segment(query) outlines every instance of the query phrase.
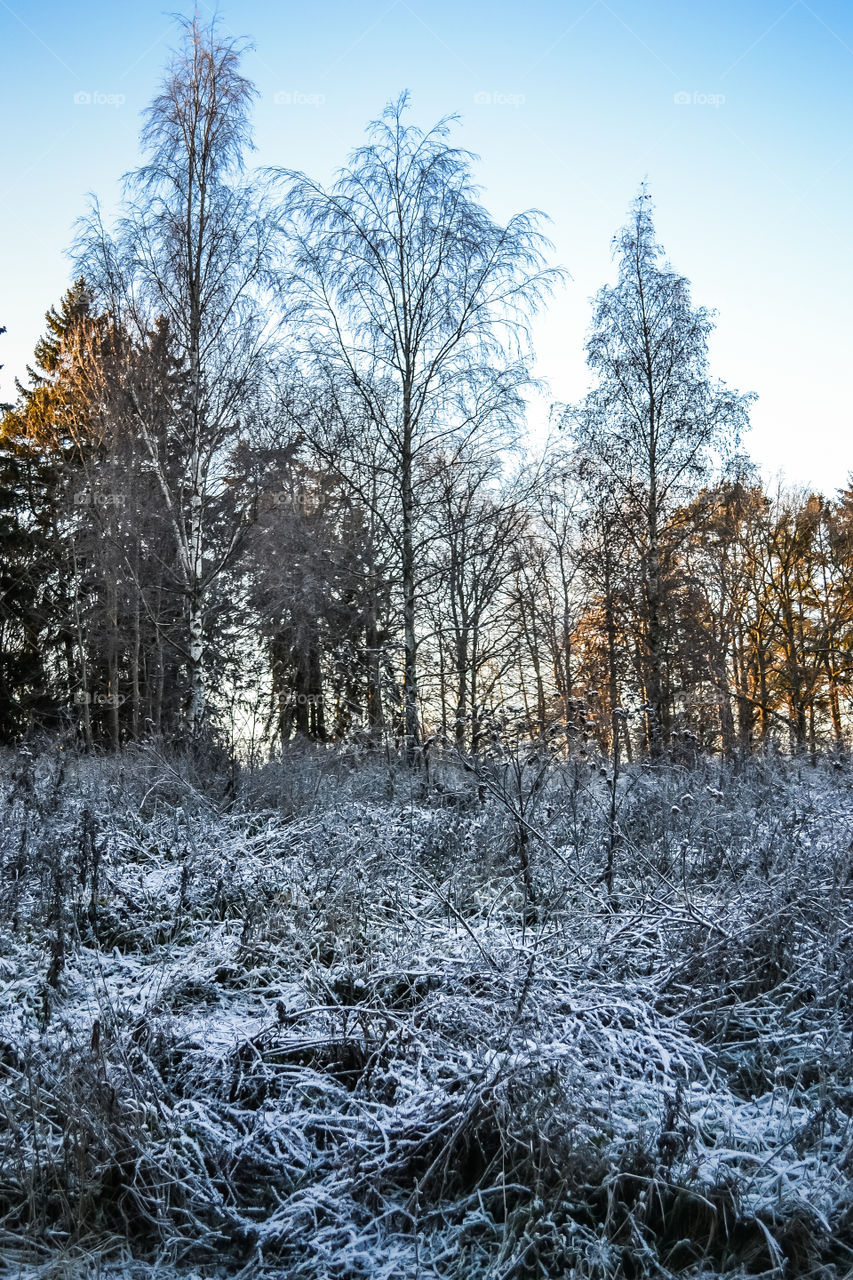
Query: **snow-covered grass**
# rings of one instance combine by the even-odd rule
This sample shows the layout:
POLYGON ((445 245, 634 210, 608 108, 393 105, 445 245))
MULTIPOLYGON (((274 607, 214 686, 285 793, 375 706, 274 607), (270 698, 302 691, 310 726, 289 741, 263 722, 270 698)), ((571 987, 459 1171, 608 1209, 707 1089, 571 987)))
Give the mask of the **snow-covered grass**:
POLYGON ((305 753, 236 781, 232 774, 204 785, 187 765, 142 753, 107 762, 49 752, 5 756, 0 801, 0 1257, 5 1274, 24 1277, 175 1276, 452 1278, 780 1275, 844 1277, 853 1265, 853 936, 852 771, 769 760, 627 771, 620 782, 614 894, 608 899, 602 877, 610 838, 607 779, 586 763, 538 762, 487 761, 475 774, 435 761, 428 782, 392 764, 305 753))

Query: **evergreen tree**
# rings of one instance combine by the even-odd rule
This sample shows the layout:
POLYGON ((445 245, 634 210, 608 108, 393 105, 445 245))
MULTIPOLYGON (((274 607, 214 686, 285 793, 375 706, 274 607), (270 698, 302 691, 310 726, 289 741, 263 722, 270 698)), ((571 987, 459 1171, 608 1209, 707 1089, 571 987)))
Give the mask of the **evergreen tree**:
POLYGON ((32 726, 55 724, 61 709, 71 705, 75 681, 71 626, 73 589, 67 535, 67 491, 78 453, 72 425, 80 407, 75 404, 74 375, 69 353, 75 331, 90 319, 90 298, 82 278, 67 291, 58 308, 51 308, 46 315, 46 332, 36 345, 33 366, 28 366, 29 386, 17 380, 18 402, 7 409, 0 425, 0 716, 0 739, 13 742, 32 726))

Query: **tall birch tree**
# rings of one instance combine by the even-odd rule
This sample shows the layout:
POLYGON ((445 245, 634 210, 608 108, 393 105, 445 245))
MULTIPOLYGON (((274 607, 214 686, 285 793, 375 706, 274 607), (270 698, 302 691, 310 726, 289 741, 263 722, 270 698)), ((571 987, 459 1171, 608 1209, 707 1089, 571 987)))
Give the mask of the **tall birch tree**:
POLYGON ((147 162, 126 177, 122 215, 114 236, 106 230, 97 205, 83 226, 78 247, 80 260, 106 305, 140 346, 160 320, 167 321, 173 350, 183 372, 180 398, 169 405, 169 430, 162 429, 163 404, 150 405, 128 368, 121 391, 128 427, 142 442, 160 486, 172 533, 185 608, 186 632, 183 647, 189 693, 186 717, 190 737, 198 736, 206 716, 205 631, 211 589, 234 556, 243 526, 238 504, 223 505, 229 466, 244 418, 261 384, 270 328, 263 286, 270 253, 271 233, 256 186, 244 173, 245 155, 252 145, 248 111, 256 91, 240 71, 241 44, 218 36, 215 22, 205 29, 197 19, 182 21, 182 39, 158 94, 146 111, 142 139, 147 162))

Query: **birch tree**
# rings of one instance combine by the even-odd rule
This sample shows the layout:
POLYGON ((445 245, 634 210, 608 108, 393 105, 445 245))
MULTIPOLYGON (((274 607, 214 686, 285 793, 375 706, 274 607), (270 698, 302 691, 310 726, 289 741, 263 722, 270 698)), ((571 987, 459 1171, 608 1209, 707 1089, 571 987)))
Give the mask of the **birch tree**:
POLYGON ((122 390, 128 426, 141 439, 161 490, 171 528, 185 608, 186 630, 183 646, 188 685, 187 726, 193 739, 200 733, 206 715, 205 628, 211 589, 234 556, 243 526, 237 506, 228 513, 223 505, 229 463, 245 416, 261 382, 270 335, 263 289, 272 235, 256 186, 244 176, 244 159, 251 142, 248 112, 255 90, 239 71, 241 44, 218 37, 215 23, 204 29, 197 19, 182 22, 182 42, 168 69, 160 92, 147 110, 141 139, 147 162, 127 177, 122 215, 114 236, 105 228, 97 205, 82 227, 77 256, 109 308, 140 346, 161 317, 167 321, 175 354, 184 372, 180 398, 169 405, 169 430, 162 431, 162 403, 150 404, 128 369, 122 390))
POLYGON ((345 387, 344 399, 356 396, 366 428, 381 442, 382 464, 394 488, 397 575, 402 621, 405 738, 410 759, 419 739, 418 678, 418 622, 422 552, 419 484, 423 466, 439 450, 459 457, 471 444, 510 426, 521 412, 521 392, 530 380, 524 357, 527 319, 553 282, 554 273, 546 269, 539 213, 520 213, 503 225, 494 220, 480 202, 472 171, 473 156, 449 144, 450 119, 425 132, 406 121, 407 97, 404 93, 369 127, 367 144, 357 150, 330 190, 300 173, 281 174, 287 185, 286 212, 296 251, 290 286, 301 304, 305 352, 329 386, 345 387))
POLYGON ((676 508, 691 497, 710 472, 715 458, 745 427, 750 396, 731 391, 709 376, 708 338, 713 326, 712 312, 692 304, 688 281, 667 263, 655 235, 650 197, 643 187, 633 204, 628 222, 613 242, 618 262, 618 282, 599 291, 585 351, 596 383, 582 402, 568 413, 581 465, 591 485, 605 485, 612 494, 636 558, 644 701, 648 709, 646 734, 650 754, 658 755, 667 741, 669 708, 666 684, 666 584, 663 569, 664 543, 676 508))

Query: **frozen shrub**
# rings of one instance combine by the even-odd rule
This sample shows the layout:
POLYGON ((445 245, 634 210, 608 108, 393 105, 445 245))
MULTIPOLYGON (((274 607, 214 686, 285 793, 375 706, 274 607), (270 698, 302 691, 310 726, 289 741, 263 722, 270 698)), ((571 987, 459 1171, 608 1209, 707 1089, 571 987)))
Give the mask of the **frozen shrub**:
POLYGON ((853 1156, 853 858, 853 806, 845 771, 789 767, 779 761, 625 771, 618 784, 613 894, 601 882, 609 830, 608 781, 592 769, 553 761, 533 790, 534 765, 503 793, 490 773, 484 792, 449 759, 420 781, 377 761, 359 765, 313 750, 290 762, 300 775, 283 791, 284 763, 237 780, 232 804, 175 760, 79 760, 64 753, 10 757, 2 785, 0 961, 0 1257, 12 1276, 139 1276, 399 1277, 657 1276, 847 1275, 853 1244, 850 1167, 853 1156), (530 886, 517 859, 518 802, 523 802, 530 886))

